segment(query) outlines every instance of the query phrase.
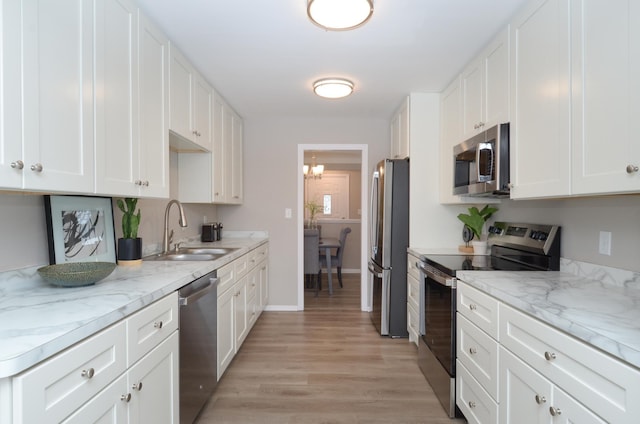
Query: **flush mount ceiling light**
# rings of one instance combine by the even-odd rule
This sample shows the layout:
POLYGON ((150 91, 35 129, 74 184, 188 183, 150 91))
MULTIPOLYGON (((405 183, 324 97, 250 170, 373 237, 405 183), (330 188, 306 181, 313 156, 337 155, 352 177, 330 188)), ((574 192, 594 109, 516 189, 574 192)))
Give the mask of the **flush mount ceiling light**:
POLYGON ((332 30, 336 31, 345 30, 350 30, 362 25, 369 20, 373 13, 373 0, 308 0, 307 13, 312 22, 326 30, 332 30))
POLYGON ((313 90, 318 96, 331 99, 336 99, 348 96, 353 92, 354 84, 348 80, 340 78, 326 78, 315 81, 313 85, 313 90))

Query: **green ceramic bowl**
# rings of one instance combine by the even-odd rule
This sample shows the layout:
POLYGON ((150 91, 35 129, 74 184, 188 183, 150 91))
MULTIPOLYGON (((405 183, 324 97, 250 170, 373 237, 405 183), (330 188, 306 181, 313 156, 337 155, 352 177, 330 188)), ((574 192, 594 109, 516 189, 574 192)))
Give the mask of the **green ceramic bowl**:
POLYGON ((47 282, 57 286, 66 287, 78 287, 91 285, 103 279, 113 272, 116 266, 116 263, 104 262, 71 262, 69 263, 58 264, 41 267, 37 270, 41 277, 47 282))

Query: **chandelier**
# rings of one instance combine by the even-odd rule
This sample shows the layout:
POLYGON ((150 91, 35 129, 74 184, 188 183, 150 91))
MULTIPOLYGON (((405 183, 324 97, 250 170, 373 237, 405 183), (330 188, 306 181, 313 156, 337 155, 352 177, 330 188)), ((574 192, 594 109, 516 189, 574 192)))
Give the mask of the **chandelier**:
POLYGON ((305 179, 321 179, 322 175, 324 171, 324 165, 317 165, 315 160, 315 156, 313 156, 313 165, 304 164, 303 168, 303 172, 305 179))

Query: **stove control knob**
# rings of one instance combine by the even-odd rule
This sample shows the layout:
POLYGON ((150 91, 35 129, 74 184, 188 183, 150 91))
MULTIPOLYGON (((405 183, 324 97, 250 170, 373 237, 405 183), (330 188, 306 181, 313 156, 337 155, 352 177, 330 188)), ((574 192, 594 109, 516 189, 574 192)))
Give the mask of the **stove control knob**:
POLYGON ((538 240, 542 241, 546 241, 548 238, 548 233, 543 232, 539 232, 538 239, 538 240))
POLYGON ((534 240, 537 240, 538 238, 538 232, 536 231, 532 231, 530 234, 530 238, 534 240))

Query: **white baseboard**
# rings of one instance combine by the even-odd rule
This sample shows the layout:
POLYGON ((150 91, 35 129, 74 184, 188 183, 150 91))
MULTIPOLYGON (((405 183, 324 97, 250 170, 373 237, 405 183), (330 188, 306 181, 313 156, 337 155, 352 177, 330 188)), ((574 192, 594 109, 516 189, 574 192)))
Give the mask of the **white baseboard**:
POLYGON ((296 312, 299 310, 298 309, 297 305, 266 305, 264 309, 264 311, 279 311, 292 312, 296 312))

